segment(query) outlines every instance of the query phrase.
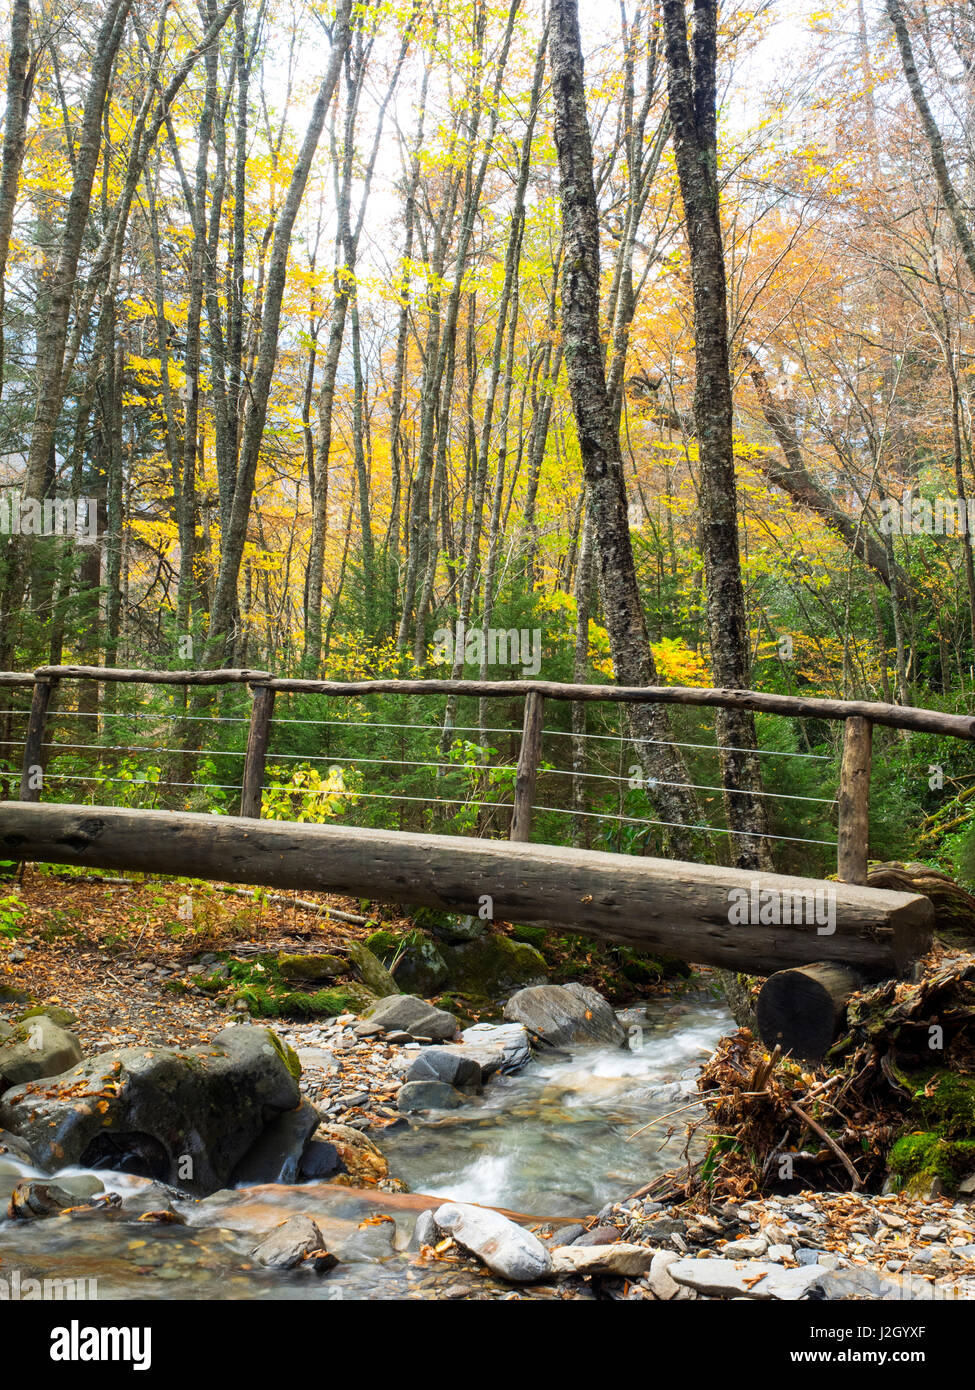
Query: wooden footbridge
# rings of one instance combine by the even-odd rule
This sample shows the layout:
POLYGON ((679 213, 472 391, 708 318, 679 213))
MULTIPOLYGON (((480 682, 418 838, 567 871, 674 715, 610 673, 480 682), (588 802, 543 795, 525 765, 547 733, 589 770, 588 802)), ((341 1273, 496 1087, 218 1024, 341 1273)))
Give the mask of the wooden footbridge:
POLYGON ((0 858, 204 878, 293 889, 330 891, 524 923, 558 924, 586 934, 693 961, 764 975, 822 962, 854 973, 849 980, 904 974, 931 943, 933 910, 928 898, 866 887, 871 739, 873 725, 975 740, 975 718, 924 709, 738 690, 574 685, 540 681, 377 680, 348 682, 286 679, 251 670, 169 672, 78 667, 43 667, 31 674, 0 673, 0 686, 31 686, 32 700, 24 743, 19 800, 0 803, 0 858), (749 710, 845 724, 838 798, 837 882, 529 843, 545 701, 641 702, 749 710), (282 691, 339 699, 379 694, 494 698, 524 695, 524 718, 509 841, 261 820, 262 791, 275 698, 282 691), (238 816, 43 802, 38 772, 46 756, 45 729, 52 701, 65 681, 187 686, 241 684, 250 687, 252 699, 238 816))

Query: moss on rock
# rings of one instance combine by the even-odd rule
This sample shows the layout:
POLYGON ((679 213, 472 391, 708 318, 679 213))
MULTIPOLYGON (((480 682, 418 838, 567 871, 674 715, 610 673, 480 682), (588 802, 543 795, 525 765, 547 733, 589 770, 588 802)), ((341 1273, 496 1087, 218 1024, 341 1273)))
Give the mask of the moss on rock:
POLYGON ((434 995, 447 979, 448 969, 443 956, 434 941, 424 933, 416 929, 410 932, 400 933, 387 929, 379 929, 367 938, 366 945, 392 974, 396 984, 403 992, 428 997, 434 995))
POLYGON ((445 948, 443 955, 448 969, 447 985, 450 990, 465 994, 493 998, 526 986, 547 983, 548 975, 545 959, 534 947, 500 934, 489 933, 475 940, 445 948))

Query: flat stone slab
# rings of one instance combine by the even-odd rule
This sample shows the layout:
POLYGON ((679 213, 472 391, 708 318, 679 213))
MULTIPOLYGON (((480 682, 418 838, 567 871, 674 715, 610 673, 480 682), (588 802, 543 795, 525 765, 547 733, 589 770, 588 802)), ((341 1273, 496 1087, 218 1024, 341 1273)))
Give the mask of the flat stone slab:
POLYGON ((574 1244, 557 1247, 551 1251, 553 1273, 562 1274, 590 1275, 616 1277, 638 1277, 648 1272, 656 1252, 652 1248, 634 1243, 617 1242, 613 1244, 581 1246, 574 1244))
POLYGON ((791 1269, 769 1262, 749 1260, 737 1261, 714 1258, 676 1260, 668 1266, 667 1272, 672 1280, 707 1296, 718 1298, 745 1297, 758 1300, 796 1301, 823 1277, 824 1271, 815 1265, 791 1269))

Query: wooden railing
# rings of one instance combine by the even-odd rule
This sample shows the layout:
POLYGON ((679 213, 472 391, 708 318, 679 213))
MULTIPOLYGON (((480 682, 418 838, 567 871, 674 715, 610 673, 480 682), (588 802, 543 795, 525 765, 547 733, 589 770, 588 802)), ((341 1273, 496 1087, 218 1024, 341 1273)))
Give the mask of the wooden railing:
POLYGON ((494 698, 526 698, 509 839, 523 842, 529 840, 540 757, 545 701, 643 703, 747 710, 784 716, 844 722, 844 732, 838 801, 837 869, 841 882, 864 884, 867 872, 872 727, 876 725, 975 741, 975 717, 882 703, 793 696, 747 690, 670 687, 630 687, 576 684, 536 680, 495 681, 428 679, 389 679, 337 681, 276 677, 268 672, 246 669, 168 671, 71 666, 44 666, 31 673, 0 672, 0 686, 34 688, 25 739, 19 799, 28 802, 39 801, 41 792, 32 771, 40 765, 49 710, 56 687, 63 681, 109 682, 183 686, 248 685, 252 699, 241 791, 241 816, 260 818, 266 761, 276 693, 318 694, 339 698, 381 694, 494 698))

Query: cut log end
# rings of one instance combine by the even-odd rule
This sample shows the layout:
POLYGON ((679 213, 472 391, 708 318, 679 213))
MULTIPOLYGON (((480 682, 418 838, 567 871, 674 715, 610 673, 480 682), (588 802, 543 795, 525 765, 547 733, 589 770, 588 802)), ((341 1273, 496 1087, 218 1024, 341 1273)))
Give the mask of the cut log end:
POLYGON ((769 1048, 780 1046, 783 1052, 804 1060, 817 1060, 823 1057, 840 1032, 849 997, 864 984, 860 974, 846 966, 831 962, 820 962, 806 966, 780 971, 768 977, 759 994, 756 1010, 758 1028, 763 1043, 769 1048))

